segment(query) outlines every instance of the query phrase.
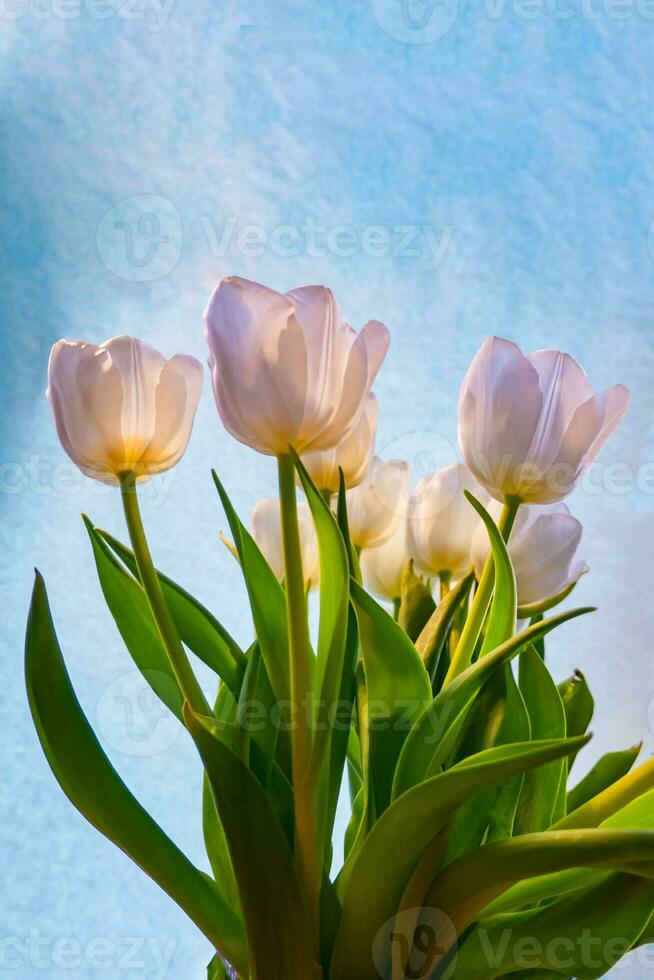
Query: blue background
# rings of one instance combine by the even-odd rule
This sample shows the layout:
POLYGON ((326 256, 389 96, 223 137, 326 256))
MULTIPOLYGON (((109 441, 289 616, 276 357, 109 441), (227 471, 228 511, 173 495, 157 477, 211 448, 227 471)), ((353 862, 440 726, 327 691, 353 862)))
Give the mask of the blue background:
MULTIPOLYGON (((597 389, 622 381, 634 392, 628 418, 603 452, 600 493, 580 488, 569 503, 586 527, 583 552, 591 568, 575 598, 600 605, 598 614, 564 627, 550 644, 550 659, 559 678, 583 667, 597 698, 596 736, 581 765, 604 750, 652 740, 652 512, 653 508, 654 246, 653 7, 645 0, 526 3, 515 0, 446 0, 432 8, 390 0, 320 3, 175 1, 165 15, 143 0, 134 7, 6 0, 1 11, 0 183, 3 215, 1 278, 2 489, 3 783, 0 822, 5 868, 1 885, 6 976, 57 978, 135 977, 201 978, 210 955, 206 942, 168 899, 70 807, 45 765, 27 710, 22 677, 22 638, 34 563, 44 572, 63 649, 81 701, 127 784, 195 861, 204 862, 199 819, 199 769, 193 747, 145 702, 100 593, 79 512, 124 537, 117 495, 76 475, 57 442, 44 394, 48 350, 60 335, 98 342, 123 331, 141 336, 169 355, 182 351, 206 358, 200 316, 215 280, 226 272, 244 274, 280 289, 315 281, 329 283, 356 328, 373 316, 389 324, 393 345, 375 388, 380 400, 379 450, 383 456, 406 456, 419 475, 454 458, 456 393, 470 358, 489 332, 511 337, 527 349, 549 346, 565 349, 582 361, 597 389), (70 951, 100 937, 114 944, 103 969, 70 951), (172 958, 166 973, 159 970, 147 939, 172 958), (342 226, 326 245, 324 229, 313 243, 310 228, 342 226), (129 969, 127 940, 139 942, 129 969)), ((157 562, 209 605, 244 644, 251 632, 243 587, 217 535, 225 525, 208 473, 216 465, 244 517, 258 496, 274 494, 274 464, 231 440, 220 425, 207 383, 189 451, 177 470, 144 488, 144 516, 157 562)), ((615 973, 635 980, 654 969, 634 962, 615 973)))

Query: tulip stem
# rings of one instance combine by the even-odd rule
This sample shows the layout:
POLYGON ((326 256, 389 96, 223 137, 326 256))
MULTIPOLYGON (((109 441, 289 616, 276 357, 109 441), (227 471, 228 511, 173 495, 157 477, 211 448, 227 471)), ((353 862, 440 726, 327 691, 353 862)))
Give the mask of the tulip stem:
POLYGON ((451 585, 451 573, 447 572, 442 572, 439 577, 439 581, 440 599, 444 599, 447 594, 449 593, 451 585))
POLYGON ((140 579, 156 624, 182 694, 196 713, 211 716, 211 711, 193 671, 164 598, 159 579, 152 560, 143 525, 138 501, 135 478, 131 471, 120 476, 121 494, 126 523, 140 579))
MULTIPOLYGON (((467 668, 470 663, 489 608, 494 586, 494 564, 492 551, 490 551, 480 578, 469 613, 462 630, 445 679, 444 687, 467 668)), ((515 520, 520 503, 518 498, 506 497, 497 526, 505 541, 508 542, 515 520)))
POLYGON ((322 879, 322 857, 318 839, 318 817, 313 798, 311 783, 312 740, 309 719, 312 711, 311 694, 312 653, 310 639, 298 520, 294 462, 290 454, 278 456, 278 470, 282 539, 284 560, 290 664, 290 696, 294 717, 294 724, 291 734, 293 787, 295 816, 295 849, 300 875, 312 921, 318 924, 319 898, 322 879))

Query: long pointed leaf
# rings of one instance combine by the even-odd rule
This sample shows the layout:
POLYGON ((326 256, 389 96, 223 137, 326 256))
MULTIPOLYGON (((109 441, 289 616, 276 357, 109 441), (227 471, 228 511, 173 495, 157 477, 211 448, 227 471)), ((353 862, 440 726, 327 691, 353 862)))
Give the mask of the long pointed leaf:
POLYGON ((242 922, 206 875, 195 868, 137 801, 119 777, 103 751, 78 702, 68 676, 53 626, 44 581, 37 572, 27 628, 25 669, 28 697, 33 719, 44 753, 61 787, 73 804, 91 824, 132 858, 189 916, 209 939, 240 972, 247 971, 247 955, 242 922))

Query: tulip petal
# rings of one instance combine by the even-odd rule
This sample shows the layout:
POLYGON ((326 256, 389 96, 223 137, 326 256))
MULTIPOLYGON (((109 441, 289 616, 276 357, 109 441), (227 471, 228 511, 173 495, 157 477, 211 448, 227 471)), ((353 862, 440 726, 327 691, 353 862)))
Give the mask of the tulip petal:
POLYGON ((188 444, 202 388, 203 374, 201 364, 194 358, 183 355, 176 355, 167 362, 161 374, 155 395, 156 415, 155 433, 140 462, 149 472, 153 474, 167 469, 179 461, 188 444))
MULTIPOLYGON (((528 605, 544 600, 564 590, 576 577, 573 570, 573 560, 579 545, 583 531, 581 523, 569 513, 553 512, 541 514, 538 507, 537 517, 515 541, 511 541, 509 547, 511 558, 516 570, 519 592, 519 605, 528 605)), ((579 575, 584 566, 580 562, 579 575)))
POLYGON ((618 384, 607 390, 598 397, 602 410, 602 421, 599 431, 587 451, 587 465, 591 464, 597 456, 603 445, 615 429, 627 411, 630 399, 630 391, 622 385, 618 384))
POLYGON ((537 371, 513 342, 490 336, 482 345, 472 362, 462 385, 459 402, 459 442, 465 463, 480 483, 497 499, 502 500, 505 493, 513 494, 519 491, 522 478, 522 465, 526 459, 540 417, 543 400, 537 371))

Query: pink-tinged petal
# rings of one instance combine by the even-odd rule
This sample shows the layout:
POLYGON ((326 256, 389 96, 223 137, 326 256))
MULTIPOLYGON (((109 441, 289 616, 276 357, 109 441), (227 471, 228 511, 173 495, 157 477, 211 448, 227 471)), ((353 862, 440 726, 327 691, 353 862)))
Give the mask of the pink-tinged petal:
POLYGON ((543 470, 555 459, 565 431, 573 418, 577 408, 594 395, 584 371, 576 361, 567 354, 554 350, 539 350, 529 355, 528 360, 538 371, 540 388, 543 396, 543 402, 539 420, 528 454, 528 459, 543 470))
POLYGON ((390 334, 385 325, 379 321, 373 320, 365 324, 360 334, 366 347, 368 368, 368 386, 372 385, 386 356, 390 343, 390 334))
POLYGON ((618 384, 602 393, 598 398, 602 411, 602 422, 598 432, 588 449, 586 465, 590 465, 598 455, 602 447, 624 416, 628 408, 630 399, 630 391, 622 385, 618 384))
POLYGON ((541 414, 542 398, 537 371, 522 354, 517 344, 492 336, 486 340, 473 360, 462 385, 459 401, 458 426, 459 443, 465 463, 479 482, 497 499, 502 499, 504 495, 517 493, 522 479, 522 466, 527 459, 529 450, 541 414))
POLYGON ((138 463, 152 474, 164 471, 179 461, 186 449, 190 436, 202 388, 203 378, 202 366, 195 358, 183 355, 176 355, 167 362, 161 375, 156 393, 156 420, 155 435, 138 463))
POLYGON ((519 603, 525 605, 542 601, 560 593, 575 579, 572 566, 583 532, 582 524, 568 513, 555 513, 539 514, 540 508, 536 508, 537 515, 517 542, 509 542, 509 550, 516 573, 519 603))
POLYGON ((112 364, 120 376, 123 387, 122 408, 120 416, 120 424, 124 451, 123 455, 126 463, 137 460, 154 435, 156 422, 156 392, 161 374, 166 364, 166 358, 146 343, 130 336, 119 336, 102 343, 99 349, 109 352, 112 364))
POLYGON ((427 574, 439 576, 446 573, 457 578, 466 572, 471 564, 470 554, 473 536, 481 521, 463 493, 467 490, 486 503, 486 494, 473 478, 467 467, 461 464, 452 464, 420 480, 413 497, 409 515, 408 528, 409 549, 419 569, 427 574))
POLYGON ((361 332, 350 349, 344 376, 340 380, 336 400, 329 416, 325 419, 313 438, 306 448, 312 451, 332 448, 351 432, 358 422, 363 411, 368 390, 368 379, 369 373, 366 341, 361 332))

